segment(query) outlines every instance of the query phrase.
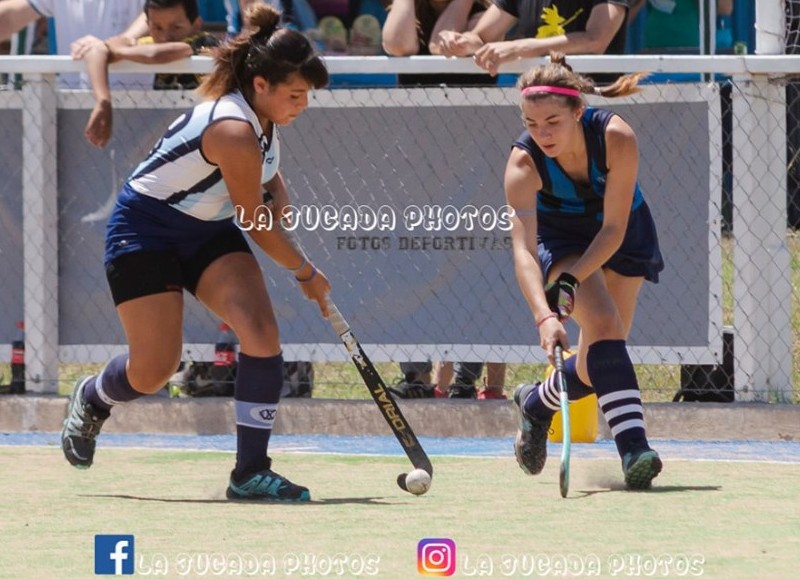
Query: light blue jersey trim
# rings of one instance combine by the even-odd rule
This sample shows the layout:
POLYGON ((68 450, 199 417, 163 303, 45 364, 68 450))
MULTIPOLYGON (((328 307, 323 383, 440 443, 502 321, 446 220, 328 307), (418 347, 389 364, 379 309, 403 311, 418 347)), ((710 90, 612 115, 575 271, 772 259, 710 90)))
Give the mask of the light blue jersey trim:
POLYGON ((217 100, 200 103, 176 119, 168 128, 144 161, 135 170, 127 182, 130 188, 140 194, 163 201, 169 206, 195 218, 206 221, 218 221, 233 218, 234 207, 218 166, 205 158, 201 149, 203 134, 212 124, 225 120, 236 120, 249 123, 261 147, 261 183, 266 183, 277 174, 280 158, 280 144, 277 128, 271 127, 271 135, 266 135, 256 114, 240 93, 236 91, 225 95, 217 100))

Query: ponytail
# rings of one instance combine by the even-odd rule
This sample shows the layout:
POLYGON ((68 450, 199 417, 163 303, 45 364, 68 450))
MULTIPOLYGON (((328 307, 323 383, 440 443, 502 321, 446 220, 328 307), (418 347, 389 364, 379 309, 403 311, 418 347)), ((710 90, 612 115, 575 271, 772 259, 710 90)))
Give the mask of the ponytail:
POLYGON ((261 76, 271 84, 285 83, 291 74, 298 73, 315 89, 323 88, 328 84, 329 78, 326 67, 306 37, 300 32, 279 27, 280 13, 269 4, 259 3, 251 6, 246 13, 246 29, 243 33, 211 51, 215 61, 214 71, 206 76, 197 90, 200 96, 213 100, 239 89, 249 100, 252 90, 252 81, 257 76, 261 76))
POLYGON ((519 77, 516 87, 523 93, 523 98, 535 100, 544 96, 558 96, 568 99, 574 107, 582 104, 581 94, 592 94, 610 98, 627 96, 639 92, 638 82, 647 75, 643 73, 636 73, 622 76, 609 86, 598 88, 590 78, 575 73, 570 65, 566 63, 565 54, 557 52, 550 52, 550 63, 533 68, 519 77))

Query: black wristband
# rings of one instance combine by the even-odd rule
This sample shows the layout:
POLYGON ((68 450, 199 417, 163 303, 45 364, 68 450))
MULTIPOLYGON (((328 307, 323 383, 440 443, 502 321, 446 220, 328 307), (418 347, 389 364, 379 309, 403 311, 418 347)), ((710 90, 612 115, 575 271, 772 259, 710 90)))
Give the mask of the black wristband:
POLYGON ((569 285, 576 289, 579 287, 580 283, 578 279, 570 273, 566 272, 562 272, 557 278, 556 282, 561 282, 561 281, 565 282, 569 285))

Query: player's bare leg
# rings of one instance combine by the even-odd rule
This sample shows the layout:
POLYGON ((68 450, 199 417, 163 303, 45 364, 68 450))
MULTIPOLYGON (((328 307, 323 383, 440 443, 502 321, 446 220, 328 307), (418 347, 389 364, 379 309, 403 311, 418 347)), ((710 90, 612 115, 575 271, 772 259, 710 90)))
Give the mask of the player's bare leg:
POLYGON ((120 304, 117 308, 129 345, 129 352, 112 359, 98 376, 89 376, 79 379, 70 398, 61 438, 63 455, 76 468, 89 468, 92 464, 96 446, 96 439, 104 423, 108 419, 112 407, 158 391, 175 371, 179 364, 181 351, 183 298, 181 292, 164 292, 134 299, 120 304), (152 332, 154 327, 158 328, 159 332, 152 332))
POLYGON ((271 469, 272 461, 268 456, 267 449, 273 425, 276 418, 283 381, 283 361, 277 323, 262 275, 254 256, 243 252, 225 254, 209 265, 199 279, 197 297, 233 329, 241 344, 234 391, 237 429, 237 458, 226 493, 229 499, 247 500, 310 501, 310 494, 307 488, 293 483, 271 469))

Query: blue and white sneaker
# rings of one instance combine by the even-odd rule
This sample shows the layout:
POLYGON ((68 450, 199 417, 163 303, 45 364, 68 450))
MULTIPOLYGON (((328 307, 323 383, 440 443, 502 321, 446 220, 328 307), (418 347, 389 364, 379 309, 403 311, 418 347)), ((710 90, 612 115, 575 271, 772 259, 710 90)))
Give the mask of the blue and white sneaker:
POLYGON ((292 502, 305 502, 310 500, 310 493, 308 488, 293 483, 284 477, 270 470, 271 460, 265 469, 252 474, 243 481, 237 482, 232 473, 226 495, 228 499, 237 500, 258 500, 292 502))
POLYGON ((650 488, 653 480, 662 470, 663 464, 657 452, 651 449, 643 449, 626 453, 623 458, 622 463, 626 486, 628 490, 645 490, 650 488))
POLYGON ((539 383, 533 384, 521 384, 514 390, 513 399, 516 408, 519 428, 515 440, 514 447, 516 459, 521 468, 530 475, 537 475, 543 470, 547 456, 547 439, 550 422, 537 419, 526 414, 523 407, 525 401, 530 393, 539 383))
POLYGON ((62 450, 69 463, 78 468, 87 469, 92 465, 96 444, 96 438, 99 433, 104 422, 109 417, 110 413, 99 410, 84 400, 84 390, 87 384, 95 376, 87 376, 79 380, 70 397, 63 429, 61 434, 62 450))

